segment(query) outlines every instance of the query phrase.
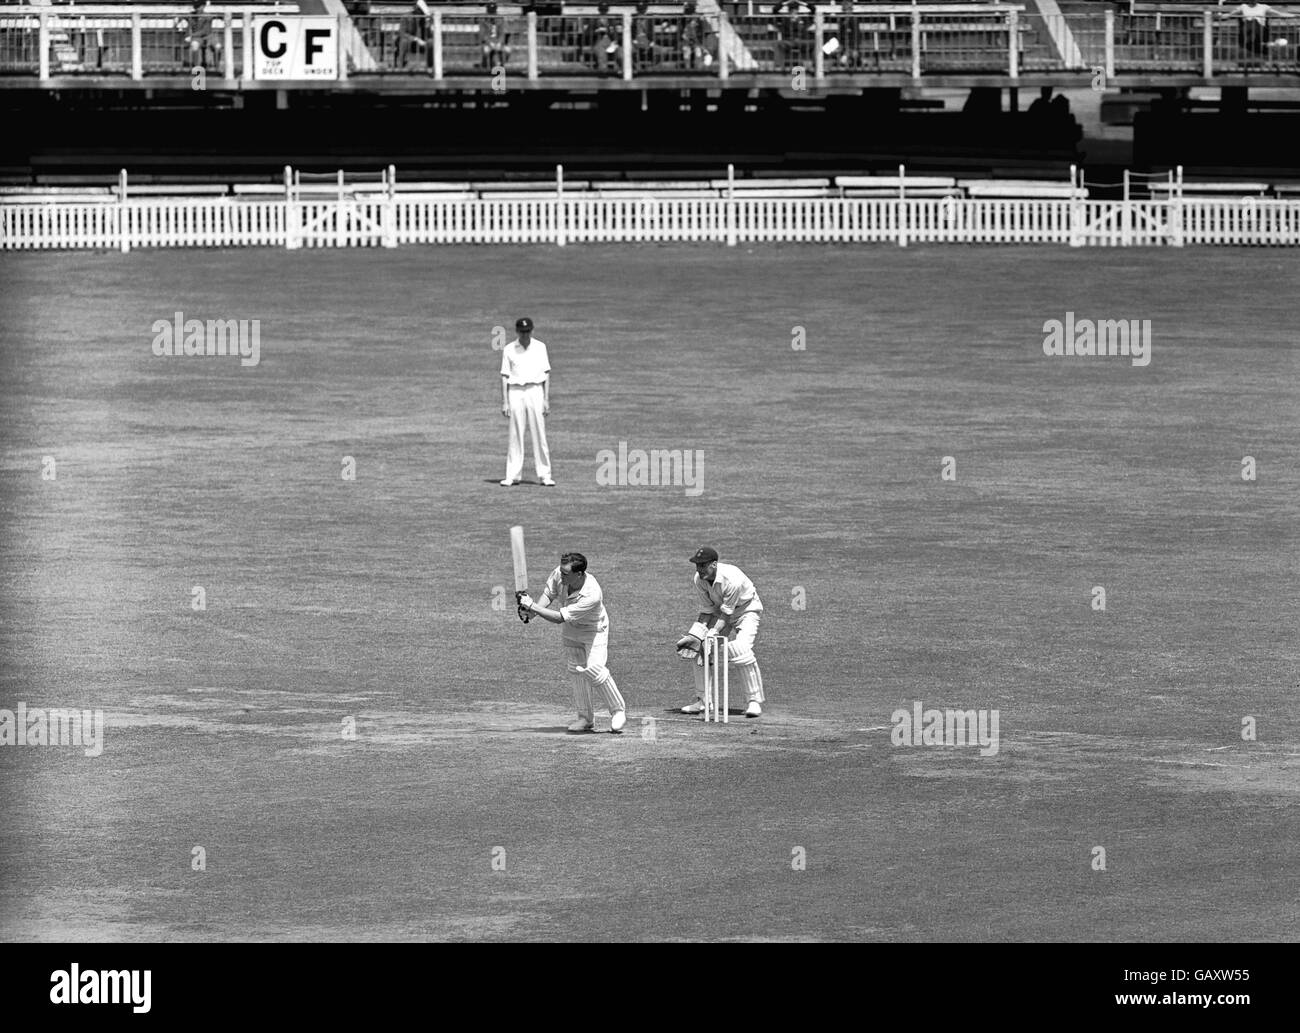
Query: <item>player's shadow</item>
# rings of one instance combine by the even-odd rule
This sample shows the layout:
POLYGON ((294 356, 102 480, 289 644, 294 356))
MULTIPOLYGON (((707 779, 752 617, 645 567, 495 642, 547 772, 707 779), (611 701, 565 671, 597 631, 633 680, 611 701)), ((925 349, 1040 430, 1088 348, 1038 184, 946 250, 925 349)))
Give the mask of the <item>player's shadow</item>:
MULTIPOLYGON (((535 487, 539 486, 539 482, 526 480, 522 480, 510 487, 514 488, 535 487)), ((482 483, 500 486, 500 479, 494 478, 486 478, 482 483)))
POLYGON ((541 734, 555 734, 568 735, 572 734, 574 738, 580 738, 581 734, 568 732, 567 726, 563 725, 557 726, 545 726, 525 728, 523 731, 541 734))

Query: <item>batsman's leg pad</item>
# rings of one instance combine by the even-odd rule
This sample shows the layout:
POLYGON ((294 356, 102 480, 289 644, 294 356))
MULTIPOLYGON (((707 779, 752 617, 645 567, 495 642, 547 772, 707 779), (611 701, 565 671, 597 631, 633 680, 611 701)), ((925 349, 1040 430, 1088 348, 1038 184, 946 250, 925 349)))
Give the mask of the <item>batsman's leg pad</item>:
POLYGON ((589 723, 594 723, 594 713, 592 697, 592 682, 584 665, 588 654, 584 648, 567 644, 562 647, 566 665, 573 690, 575 707, 578 717, 589 723))
POLYGON ((579 718, 590 724, 594 724, 594 713, 591 683, 584 673, 570 672, 570 678, 573 689, 575 709, 579 718))
POLYGON ((603 679, 598 684, 603 693, 611 715, 626 709, 625 702, 612 675, 607 670, 603 679))

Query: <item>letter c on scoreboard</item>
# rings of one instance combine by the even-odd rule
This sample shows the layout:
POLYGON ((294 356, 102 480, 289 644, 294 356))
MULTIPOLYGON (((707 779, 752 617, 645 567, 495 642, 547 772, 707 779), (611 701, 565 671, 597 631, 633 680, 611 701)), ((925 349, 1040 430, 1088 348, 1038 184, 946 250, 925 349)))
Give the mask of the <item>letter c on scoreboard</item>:
POLYGON ((272 20, 263 24, 261 29, 260 50, 268 59, 277 59, 284 56, 287 52, 287 44, 282 42, 274 46, 270 43, 270 34, 273 29, 286 36, 288 31, 284 21, 272 20))

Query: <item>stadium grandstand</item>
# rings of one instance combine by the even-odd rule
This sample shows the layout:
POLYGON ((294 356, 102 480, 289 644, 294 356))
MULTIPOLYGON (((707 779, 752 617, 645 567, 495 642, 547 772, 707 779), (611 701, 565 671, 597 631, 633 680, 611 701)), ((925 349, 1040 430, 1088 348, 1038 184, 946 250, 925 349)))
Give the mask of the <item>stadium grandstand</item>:
POLYGON ((1244 4, 1091 0, 808 4, 804 0, 513 4, 370 0, 83 4, 50 0, 0 0, 0 104, 11 127, 0 145, 0 184, 15 189, 117 190, 123 170, 139 186, 191 183, 231 195, 242 184, 281 189, 286 166, 311 175, 398 168, 402 181, 447 184, 548 183, 562 165, 575 183, 712 182, 732 165, 739 180, 799 180, 807 190, 835 190, 853 177, 926 176, 957 182, 994 179, 1044 184, 1049 193, 1078 171, 1092 198, 1128 198, 1135 176, 1168 176, 1181 166, 1187 183, 1240 180, 1265 184, 1264 197, 1286 196, 1296 178, 1293 141, 1300 126, 1300 6, 1270 5, 1258 20, 1244 4))

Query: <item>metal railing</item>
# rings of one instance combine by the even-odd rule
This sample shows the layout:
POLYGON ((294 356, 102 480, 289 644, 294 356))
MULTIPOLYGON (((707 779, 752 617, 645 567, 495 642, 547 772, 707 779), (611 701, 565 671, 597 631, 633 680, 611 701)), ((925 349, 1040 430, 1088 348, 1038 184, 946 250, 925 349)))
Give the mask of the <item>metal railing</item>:
POLYGON ((0 74, 21 73, 30 73, 40 68, 39 48, 41 43, 39 20, 35 15, 6 16, 8 12, 0 11, 0 74))
MULTIPOLYGON (((650 79, 657 75, 716 77, 802 74, 812 80, 879 74, 991 73, 1014 78, 1027 71, 1102 69, 1108 75, 1145 72, 1215 75, 1258 69, 1300 75, 1300 17, 1275 15, 1258 27, 1219 7, 1172 12, 1092 12, 1046 16, 1013 4, 858 4, 851 12, 832 4, 796 18, 759 13, 640 16, 626 10, 608 16, 580 7, 560 16, 516 13, 493 16, 436 10, 429 16, 376 14, 340 17, 331 34, 338 60, 332 79, 356 75, 422 76, 434 79, 474 77, 614 77, 650 79)), ((34 76, 39 80, 88 75, 132 78, 186 75, 201 67, 210 78, 254 80, 252 19, 268 15, 267 7, 212 8, 196 15, 189 7, 88 7, 0 7, 0 74, 34 76)), ((276 15, 287 24, 301 15, 276 15)))
POLYGON ((1198 9, 1193 5, 1182 11, 1142 11, 1131 13, 1110 9, 1094 15, 1043 15, 1036 12, 1022 12, 1020 19, 1026 30, 1021 68, 1030 72, 1096 68, 1107 75, 1168 72, 1200 74, 1207 78, 1220 74, 1256 70, 1300 74, 1300 16, 1271 16, 1265 29, 1244 31, 1246 26, 1235 13, 1225 14, 1223 8, 1198 9))
POLYGON ((80 75, 115 76, 139 79, 149 75, 187 75, 198 67, 217 77, 232 78, 243 68, 244 38, 252 18, 275 14, 273 8, 224 8, 218 13, 195 13, 189 8, 163 5, 138 8, 89 6, 67 9, 59 7, 23 8, 20 14, 0 9, 0 72, 35 74, 39 80, 80 75))

